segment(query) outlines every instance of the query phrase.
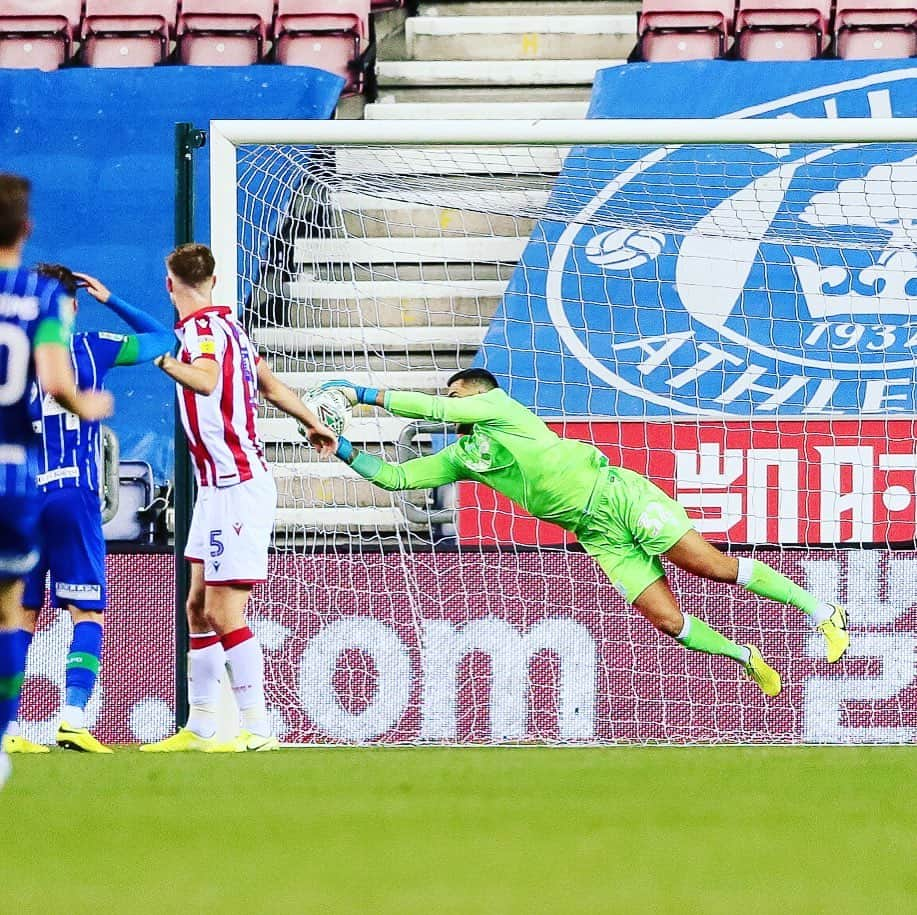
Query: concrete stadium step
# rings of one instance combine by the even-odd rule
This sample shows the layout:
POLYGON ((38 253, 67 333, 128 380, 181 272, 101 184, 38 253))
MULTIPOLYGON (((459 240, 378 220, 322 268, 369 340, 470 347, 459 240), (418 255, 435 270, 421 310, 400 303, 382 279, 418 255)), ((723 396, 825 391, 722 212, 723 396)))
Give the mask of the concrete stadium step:
POLYGON ((507 236, 476 236, 451 238, 377 238, 369 239, 353 237, 317 239, 313 238, 297 239, 294 246, 294 262, 305 267, 316 264, 365 264, 424 263, 438 261, 450 264, 458 263, 499 262, 516 264, 528 242, 527 238, 507 236))
MULTIPOLYGON (((374 302, 387 299, 440 300, 499 298, 505 290, 507 284, 502 280, 468 281, 457 283, 422 281, 408 283, 382 280, 367 282, 337 281, 323 281, 312 279, 300 279, 288 284, 287 294, 303 300, 326 300, 343 301, 350 300, 374 302)), ((381 324, 374 320, 371 324, 381 324)))
POLYGON ((419 4, 418 15, 422 17, 471 16, 540 16, 560 14, 565 15, 605 15, 610 13, 621 14, 635 11, 640 8, 640 3, 633 0, 434 0, 428 0, 419 4))
MULTIPOLYGON (((401 504, 402 498, 379 488, 357 476, 351 477, 320 478, 311 476, 292 476, 279 478, 275 475, 278 497, 278 508, 285 509, 325 507, 339 509, 363 507, 390 507, 401 504)), ((409 495, 405 494, 406 499, 419 507, 426 504, 427 496, 422 492, 415 491, 409 495)))
POLYGON ((396 103, 400 104, 473 102, 492 103, 531 102, 535 99, 545 102, 580 102, 588 104, 591 93, 591 84, 580 86, 539 86, 534 88, 527 86, 444 86, 432 87, 414 86, 382 87, 376 101, 381 104, 396 103))
POLYGON ((472 86, 448 87, 383 87, 376 100, 376 104, 467 103, 479 102, 483 104, 498 103, 531 102, 535 99, 546 102, 581 102, 588 105, 591 93, 591 85, 578 86, 541 86, 537 87, 503 86, 476 87, 472 86))
MULTIPOLYGON (((395 442, 404 429, 413 420, 383 415, 376 417, 356 417, 348 424, 347 437, 351 440, 359 443, 372 442, 395 442)), ((290 418, 260 418, 256 419, 256 429, 261 440, 266 443, 286 442, 296 444, 304 444, 302 438, 297 430, 295 421, 290 418)))
POLYGON ((408 523, 401 509, 393 507, 375 507, 345 508, 341 507, 297 508, 281 508, 276 511, 274 528, 275 533, 288 534, 300 531, 308 537, 326 531, 391 531, 401 529, 425 530, 425 526, 408 523))
POLYGON ((588 109, 588 101, 544 101, 482 102, 378 102, 367 105, 363 111, 366 120, 494 120, 517 119, 527 120, 548 119, 584 119, 588 109))
POLYGON ((358 147, 340 147, 336 150, 335 167, 338 175, 355 175, 365 180, 371 175, 525 175, 558 174, 569 148, 554 146, 460 146, 447 147, 425 146, 382 146, 369 149, 358 147))
POLYGON ((605 57, 627 58, 636 43, 636 21, 632 14, 608 15, 441 16, 408 18, 405 25, 407 57, 416 60, 489 60, 560 60, 597 59, 605 57))
POLYGON ((359 352, 385 350, 393 352, 426 351, 439 348, 460 348, 475 349, 480 346, 486 332, 486 327, 458 327, 445 330, 440 327, 373 327, 304 329, 300 328, 258 328, 253 331, 253 338, 256 344, 273 352, 292 353, 312 353, 333 350, 339 352, 355 351, 359 352))
POLYGON ((293 307, 307 319, 309 327, 355 326, 433 326, 449 329, 459 326, 485 326, 495 313, 506 287, 506 280, 468 281, 461 282, 387 281, 347 282, 300 280, 289 284, 287 294, 297 300, 293 307))
POLYGON ((473 191, 446 187, 426 190, 405 186, 398 190, 401 199, 354 192, 335 192, 328 197, 337 219, 351 235, 367 237, 437 237, 454 233, 465 235, 531 235, 535 217, 549 198, 542 177, 537 176, 534 181, 537 186, 528 190, 522 188, 507 190, 496 187, 482 187, 473 191))
POLYGON ((602 58, 583 60, 490 61, 485 67, 478 61, 385 61, 377 63, 377 77, 379 85, 383 89, 396 86, 478 86, 482 87, 592 85, 596 71, 625 64, 625 59, 602 58))
POLYGON ((279 379, 298 392, 312 390, 329 381, 343 379, 350 381, 357 385, 386 389, 409 390, 428 392, 438 392, 445 388, 452 370, 414 371, 382 370, 378 371, 328 370, 324 371, 283 372, 275 373, 279 379))

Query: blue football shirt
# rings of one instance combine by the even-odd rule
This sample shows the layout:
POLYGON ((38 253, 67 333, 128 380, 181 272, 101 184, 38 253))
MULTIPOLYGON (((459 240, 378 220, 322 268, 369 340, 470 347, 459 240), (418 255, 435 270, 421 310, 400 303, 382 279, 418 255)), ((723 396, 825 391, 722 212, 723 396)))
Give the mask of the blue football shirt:
POLYGON ((35 363, 33 356, 35 335, 40 325, 48 318, 69 327, 72 310, 71 301, 57 280, 41 276, 30 270, 22 268, 0 268, 0 494, 26 494, 31 488, 28 454, 34 449, 34 436, 30 412, 30 395, 36 381, 35 363))
MULTIPOLYGON (((37 481, 42 492, 72 487, 99 491, 99 468, 100 422, 82 420, 62 407, 36 384, 33 390, 31 408, 34 427, 40 436, 37 481)), ((78 387, 83 390, 101 390, 105 377, 116 361, 126 338, 120 334, 99 332, 75 333, 70 340, 71 356, 78 387)))

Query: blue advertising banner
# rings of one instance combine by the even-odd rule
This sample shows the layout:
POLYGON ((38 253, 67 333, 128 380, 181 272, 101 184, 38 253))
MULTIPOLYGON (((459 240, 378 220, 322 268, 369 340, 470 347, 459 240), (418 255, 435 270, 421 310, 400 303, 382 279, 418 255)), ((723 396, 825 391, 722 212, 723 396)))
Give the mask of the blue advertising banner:
MULTIPOLYGON (((166 67, 135 69, 73 68, 52 72, 0 70, 0 169, 26 175, 32 181, 35 230, 26 250, 26 263, 57 262, 97 276, 113 290, 171 326, 174 312, 164 289, 164 257, 174 244, 174 125, 182 120, 206 129, 213 118, 330 118, 344 82, 340 77, 311 67, 258 66, 236 68, 166 67)), ((116 414, 110 423, 120 438, 122 458, 149 461, 159 481, 172 477, 173 385, 150 365, 115 369, 107 380, 116 400, 116 414)), ((209 152, 205 146, 196 159, 196 235, 203 242, 209 241, 209 152)), ((80 295, 76 330, 126 331, 120 321, 86 295, 80 295)))
MULTIPOLYGON (((732 417, 897 415, 917 412, 917 136, 910 143, 836 145, 638 146, 572 149, 552 192, 550 206, 565 219, 538 223, 486 338, 478 360, 499 376, 512 395, 547 416, 670 417, 732 417)), ((917 66, 904 61, 860 62, 826 61, 782 64, 715 62, 625 66, 597 74, 589 117, 823 118, 913 116, 917 109, 917 66)))

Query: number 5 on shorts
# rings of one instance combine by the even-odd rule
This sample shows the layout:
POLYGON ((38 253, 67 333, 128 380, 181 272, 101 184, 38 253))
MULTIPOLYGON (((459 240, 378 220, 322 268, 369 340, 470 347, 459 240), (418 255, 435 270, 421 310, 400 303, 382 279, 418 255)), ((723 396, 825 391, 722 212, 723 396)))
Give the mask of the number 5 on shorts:
POLYGON ((224 551, 224 546, 221 540, 222 530, 220 529, 210 531, 210 544, 211 548, 210 555, 213 558, 219 557, 224 551))

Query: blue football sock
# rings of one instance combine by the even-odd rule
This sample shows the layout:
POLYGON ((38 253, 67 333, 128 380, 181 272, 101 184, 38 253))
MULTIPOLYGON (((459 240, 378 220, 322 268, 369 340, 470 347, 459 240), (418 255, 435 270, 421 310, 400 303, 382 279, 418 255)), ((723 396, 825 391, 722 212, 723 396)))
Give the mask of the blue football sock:
POLYGON ((19 629, 0 630, 0 736, 4 733, 8 725, 16 716, 18 707, 18 699, 24 675, 25 656, 19 629))
POLYGON ((72 639, 67 659, 65 682, 65 704, 82 709, 86 707, 93 690, 99 671, 103 632, 102 626, 94 621, 82 621, 74 626, 72 639))

